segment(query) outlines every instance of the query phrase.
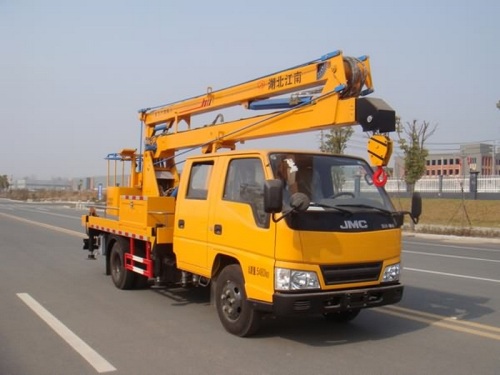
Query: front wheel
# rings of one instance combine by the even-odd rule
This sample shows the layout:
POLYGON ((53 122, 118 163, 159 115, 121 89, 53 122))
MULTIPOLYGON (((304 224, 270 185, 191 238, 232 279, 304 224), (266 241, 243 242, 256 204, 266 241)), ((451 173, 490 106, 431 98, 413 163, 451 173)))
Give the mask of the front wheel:
POLYGON ((242 337, 249 336, 256 332, 260 325, 261 315, 259 312, 255 311, 247 299, 244 284, 244 280, 240 266, 234 264, 225 267, 222 271, 217 279, 215 290, 216 305, 219 318, 222 324, 227 331, 235 335, 242 337))

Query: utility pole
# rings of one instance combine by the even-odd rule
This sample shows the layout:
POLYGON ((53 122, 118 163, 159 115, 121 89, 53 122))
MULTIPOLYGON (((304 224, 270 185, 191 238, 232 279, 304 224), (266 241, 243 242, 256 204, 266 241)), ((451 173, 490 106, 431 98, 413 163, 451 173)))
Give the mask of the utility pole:
MULTIPOLYGON (((492 148, 493 146, 493 158, 492 163, 493 163, 492 167, 493 169, 493 175, 495 175, 497 174, 496 165, 496 153, 498 140, 494 140, 493 143, 494 141, 492 148)), ((499 109, 500 111, 500 99, 496 104, 497 109, 499 109)), ((500 173, 500 168, 499 170, 499 175, 500 173)))

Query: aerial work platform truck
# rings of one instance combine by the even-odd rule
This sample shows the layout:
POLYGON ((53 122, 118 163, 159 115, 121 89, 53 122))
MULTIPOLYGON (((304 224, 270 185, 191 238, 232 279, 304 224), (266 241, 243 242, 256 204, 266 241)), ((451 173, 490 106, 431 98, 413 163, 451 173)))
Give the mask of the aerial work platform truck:
POLYGON ((105 260, 105 271, 118 289, 128 289, 147 286, 157 288, 208 287, 222 325, 229 333, 247 337, 256 332, 264 315, 289 315, 320 314, 329 320, 348 321, 356 317, 361 309, 398 303, 404 294, 400 280, 401 264, 401 230, 405 213, 417 222, 421 209, 421 200, 415 195, 411 212, 396 211, 384 187, 387 177, 385 170, 393 147, 388 134, 395 130, 395 112, 385 101, 371 96, 374 90, 368 56, 347 57, 339 50, 312 61, 216 91, 209 88, 204 94, 157 107, 142 109, 139 113, 143 134, 140 150, 127 148, 109 156, 110 161, 127 164, 126 181, 119 183, 111 177, 105 191, 106 203, 101 211, 93 207, 81 218, 87 234, 83 244, 92 259, 101 254, 105 260), (291 149, 280 140, 280 136, 360 124, 371 136, 367 147, 370 163, 357 157, 291 149), (277 149, 237 149, 239 143, 275 136, 277 149), (232 121, 221 111, 237 106, 245 116, 232 121), (195 126, 193 120, 209 117, 211 121, 195 126))

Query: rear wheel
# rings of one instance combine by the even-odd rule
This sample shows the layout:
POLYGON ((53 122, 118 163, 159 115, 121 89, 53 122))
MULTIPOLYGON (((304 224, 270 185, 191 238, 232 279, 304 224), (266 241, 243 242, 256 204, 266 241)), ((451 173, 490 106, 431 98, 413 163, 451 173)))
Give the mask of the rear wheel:
POLYGON ((149 281, 147 277, 140 274, 135 274, 134 289, 145 289, 149 287, 149 281))
POLYGON ((352 321, 354 319, 359 315, 360 311, 360 309, 352 309, 350 310, 338 312, 326 313, 323 314, 324 316, 328 321, 339 322, 339 323, 352 321))
POLYGON ((242 337, 249 336, 256 332, 260 325, 261 315, 259 312, 255 311, 247 299, 244 284, 244 280, 241 269, 239 265, 229 265, 224 268, 217 279, 215 291, 216 305, 219 318, 222 324, 227 331, 235 335, 242 337))
POLYGON ((110 261, 111 277, 113 282, 117 288, 122 289, 132 289, 134 286, 135 278, 136 274, 131 271, 125 269, 125 255, 127 247, 126 248, 126 243, 123 239, 118 239, 113 245, 110 254, 110 261))

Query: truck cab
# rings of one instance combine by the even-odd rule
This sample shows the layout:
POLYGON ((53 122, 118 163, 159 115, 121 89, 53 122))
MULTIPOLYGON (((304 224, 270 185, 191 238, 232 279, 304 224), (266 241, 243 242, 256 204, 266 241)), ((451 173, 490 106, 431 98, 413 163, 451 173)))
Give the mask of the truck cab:
POLYGON ((372 180, 373 171, 365 161, 359 158, 288 150, 272 151, 247 151, 212 154, 188 159, 183 171, 175 209, 173 250, 179 268, 225 285, 214 297, 227 330, 240 335, 249 333, 239 327, 231 304, 223 302, 226 294, 237 300, 235 290, 244 290, 245 296, 239 296, 240 302, 257 315, 267 312, 280 315, 321 313, 326 316, 340 319, 356 315, 361 308, 378 306, 397 302, 401 299, 403 287, 399 284, 400 262, 401 221, 384 189, 375 185, 372 180), (228 280, 220 279, 221 271, 230 264, 241 276, 228 280), (301 198, 302 208, 293 207, 297 197, 301 198))

